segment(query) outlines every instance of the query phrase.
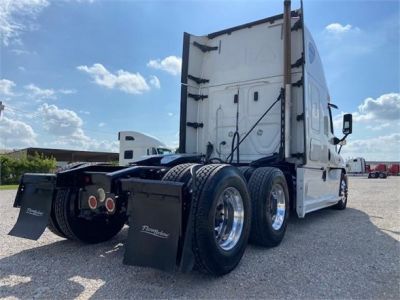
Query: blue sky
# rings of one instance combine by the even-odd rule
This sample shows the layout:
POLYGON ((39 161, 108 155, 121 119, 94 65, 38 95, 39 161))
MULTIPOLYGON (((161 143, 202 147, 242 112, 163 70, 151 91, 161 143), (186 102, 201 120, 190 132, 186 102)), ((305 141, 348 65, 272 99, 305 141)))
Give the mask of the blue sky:
MULTIPOLYGON (((117 150, 117 132, 121 130, 136 130, 156 136, 169 145, 176 146, 178 139, 180 87, 180 60, 182 48, 182 36, 184 31, 200 35, 259 19, 282 12, 282 1, 165 1, 49 0, 0 0, 0 98, 7 106, 0 124, 0 148, 17 148, 29 146, 100 150, 117 150)), ((354 131, 343 151, 345 157, 362 156, 371 160, 400 160, 400 122, 399 1, 316 1, 305 1, 305 20, 316 41, 324 66, 332 101, 339 106, 335 122, 340 128, 342 111, 354 113, 354 131)), ((299 1, 292 1, 292 8, 299 7, 299 1)))

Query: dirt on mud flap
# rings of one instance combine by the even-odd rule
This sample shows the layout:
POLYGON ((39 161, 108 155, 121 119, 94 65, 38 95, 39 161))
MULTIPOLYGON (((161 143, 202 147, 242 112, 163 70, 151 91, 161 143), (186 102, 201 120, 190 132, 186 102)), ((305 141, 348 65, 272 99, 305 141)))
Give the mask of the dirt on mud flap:
POLYGON ((129 200, 128 204, 129 224, 128 239, 126 243, 124 259, 124 264, 151 267, 167 271, 172 271, 176 269, 180 248, 178 244, 182 234, 182 191, 183 183, 175 183, 132 178, 121 180, 123 190, 129 191, 129 200))
POLYGON ((47 226, 51 211, 52 202, 55 189, 56 175, 52 174, 34 174, 26 173, 21 179, 16 198, 15 197, 14 207, 20 207, 19 215, 16 223, 8 235, 36 240, 42 235, 47 226))

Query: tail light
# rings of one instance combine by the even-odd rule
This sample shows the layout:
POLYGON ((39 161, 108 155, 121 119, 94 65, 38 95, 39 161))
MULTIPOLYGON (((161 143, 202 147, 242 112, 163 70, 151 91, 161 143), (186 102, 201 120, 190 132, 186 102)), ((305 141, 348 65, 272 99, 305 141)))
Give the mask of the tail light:
POLYGON ((105 202, 105 206, 108 212, 110 213, 114 213, 115 211, 115 203, 114 199, 113 199, 109 197, 110 198, 107 198, 105 202))
POLYGON ((91 209, 93 210, 97 208, 97 203, 98 205, 97 199, 94 195, 90 195, 92 196, 89 196, 88 200, 88 204, 91 209))

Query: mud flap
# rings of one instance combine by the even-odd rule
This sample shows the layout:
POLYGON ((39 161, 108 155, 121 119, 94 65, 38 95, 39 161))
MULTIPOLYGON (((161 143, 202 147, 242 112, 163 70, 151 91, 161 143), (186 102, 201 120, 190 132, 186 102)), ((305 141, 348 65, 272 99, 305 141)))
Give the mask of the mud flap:
POLYGON ((56 178, 56 174, 29 174, 29 173, 22 176, 14 204, 14 207, 20 207, 19 215, 16 223, 8 235, 34 240, 37 240, 42 234, 47 226, 51 211, 51 206, 55 188, 56 178))
POLYGON ((121 180, 123 190, 130 193, 128 205, 129 222, 130 226, 128 233, 128 239, 126 243, 124 259, 124 264, 157 268, 166 271, 172 271, 176 269, 179 250, 179 241, 182 235, 181 223, 182 221, 182 193, 183 183, 176 182, 165 182, 132 178, 121 180))

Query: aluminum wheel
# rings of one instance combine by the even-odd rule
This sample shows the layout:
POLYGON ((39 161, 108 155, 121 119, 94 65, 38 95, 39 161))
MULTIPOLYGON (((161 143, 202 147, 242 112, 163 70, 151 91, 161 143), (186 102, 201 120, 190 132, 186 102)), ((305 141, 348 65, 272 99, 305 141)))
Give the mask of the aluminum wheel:
POLYGON ((346 182, 343 178, 341 181, 340 192, 341 201, 344 203, 347 201, 347 187, 346 182))
POLYGON ((280 184, 274 184, 271 190, 271 198, 269 212, 266 212, 270 214, 272 222, 272 226, 274 230, 279 230, 282 226, 284 222, 285 218, 286 208, 285 194, 283 188, 280 184))
POLYGON ((215 238, 219 247, 226 251, 231 250, 238 242, 242 233, 244 221, 244 214, 243 201, 242 197, 237 189, 233 187, 227 187, 221 194, 218 199, 215 212, 215 221, 214 226, 215 238))

